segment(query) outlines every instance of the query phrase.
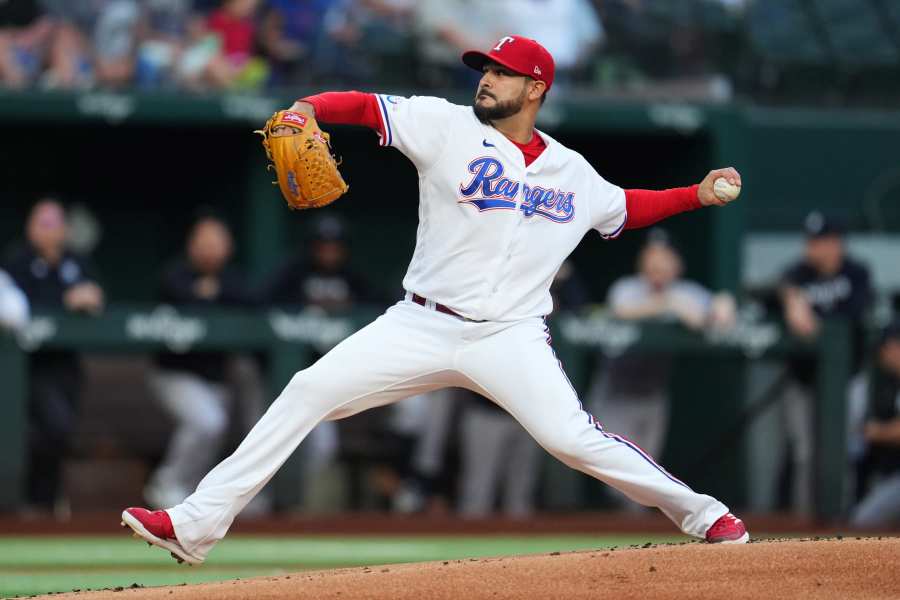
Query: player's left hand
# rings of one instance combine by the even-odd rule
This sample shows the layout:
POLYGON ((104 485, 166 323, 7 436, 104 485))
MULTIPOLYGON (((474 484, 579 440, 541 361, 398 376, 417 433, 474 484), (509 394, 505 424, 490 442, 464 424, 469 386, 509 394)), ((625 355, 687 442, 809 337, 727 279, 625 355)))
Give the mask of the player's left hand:
POLYGON ((724 206, 731 201, 721 198, 715 194, 714 187, 714 182, 719 178, 723 178, 731 184, 740 187, 742 184, 740 175, 737 170, 731 167, 712 170, 702 181, 699 186, 698 197, 703 206, 724 206))

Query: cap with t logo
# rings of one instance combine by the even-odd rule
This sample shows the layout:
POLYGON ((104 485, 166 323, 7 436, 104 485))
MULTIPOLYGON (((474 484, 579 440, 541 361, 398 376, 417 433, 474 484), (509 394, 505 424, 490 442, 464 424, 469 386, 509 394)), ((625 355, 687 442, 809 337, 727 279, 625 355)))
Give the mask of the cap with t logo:
POLYGON ((465 52, 462 56, 462 61, 468 66, 476 70, 481 71, 487 62, 492 61, 505 67, 518 74, 526 76, 545 83, 548 91, 552 87, 555 69, 554 61, 550 53, 539 43, 532 39, 516 35, 502 37, 495 46, 486 53, 478 50, 472 50, 465 52))

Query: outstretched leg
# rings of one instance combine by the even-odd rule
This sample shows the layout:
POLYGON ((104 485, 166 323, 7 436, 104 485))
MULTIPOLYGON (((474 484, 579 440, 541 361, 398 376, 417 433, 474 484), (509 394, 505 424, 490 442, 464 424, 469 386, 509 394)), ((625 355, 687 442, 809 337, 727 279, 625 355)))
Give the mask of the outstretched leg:
POLYGON ((459 383, 450 369, 453 356, 456 322, 407 302, 401 302, 371 324, 345 340, 309 368, 297 373, 236 450, 205 476, 195 492, 180 504, 168 510, 178 542, 194 563, 202 561, 216 542, 224 536, 236 515, 265 485, 315 425, 324 419, 342 418, 373 407, 387 404, 411 395, 459 383))
POLYGON ((478 340, 465 349, 459 357, 459 369, 470 381, 470 387, 490 398, 514 416, 547 451, 567 465, 605 482, 641 504, 660 508, 685 534, 703 538, 714 523, 729 512, 726 506, 714 498, 694 491, 663 468, 636 445, 623 437, 605 430, 595 418, 585 411, 554 354, 543 321, 533 318, 492 332, 488 325, 478 340))

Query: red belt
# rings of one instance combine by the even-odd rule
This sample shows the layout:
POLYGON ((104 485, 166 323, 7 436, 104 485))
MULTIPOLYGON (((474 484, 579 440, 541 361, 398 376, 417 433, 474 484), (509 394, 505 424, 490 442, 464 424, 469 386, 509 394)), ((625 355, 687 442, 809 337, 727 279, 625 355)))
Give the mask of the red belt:
MULTIPOLYGON (((436 311, 446 314, 465 320, 470 320, 444 305, 435 302, 434 305, 436 311)), ((426 306, 427 299, 412 292, 412 301, 422 306, 426 306)))

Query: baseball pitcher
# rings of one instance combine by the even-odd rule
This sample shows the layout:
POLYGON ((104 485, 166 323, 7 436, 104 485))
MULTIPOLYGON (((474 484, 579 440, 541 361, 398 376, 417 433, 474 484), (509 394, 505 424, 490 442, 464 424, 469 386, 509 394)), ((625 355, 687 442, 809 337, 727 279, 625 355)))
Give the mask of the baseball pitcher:
POLYGON ((553 309, 549 289, 558 268, 591 229, 611 240, 627 229, 644 227, 674 214, 707 206, 721 206, 736 196, 716 191, 739 189, 741 177, 732 167, 711 171, 699 185, 662 191, 625 190, 604 180, 582 156, 535 128, 535 119, 554 80, 554 62, 547 50, 534 40, 510 34, 487 52, 469 51, 462 56, 463 63, 482 72, 472 106, 458 106, 436 97, 403 97, 355 92, 330 92, 305 98, 274 116, 262 133, 285 197, 296 208, 320 206, 338 198, 348 189, 336 170, 328 139, 315 122, 364 125, 378 132, 381 145, 396 148, 412 161, 419 173, 419 221, 416 245, 404 282, 405 297, 309 367, 297 373, 235 452, 212 470, 182 503, 161 512, 129 507, 122 515, 123 523, 146 541, 169 550, 177 560, 200 564, 246 504, 258 493, 306 436, 320 421, 339 419, 411 396, 450 386, 463 387, 483 395, 510 413, 547 451, 567 465, 609 484, 640 504, 660 508, 682 532, 715 543, 745 543, 749 538, 743 523, 718 499, 693 491, 626 438, 605 429, 582 405, 555 355, 544 318, 553 309))

